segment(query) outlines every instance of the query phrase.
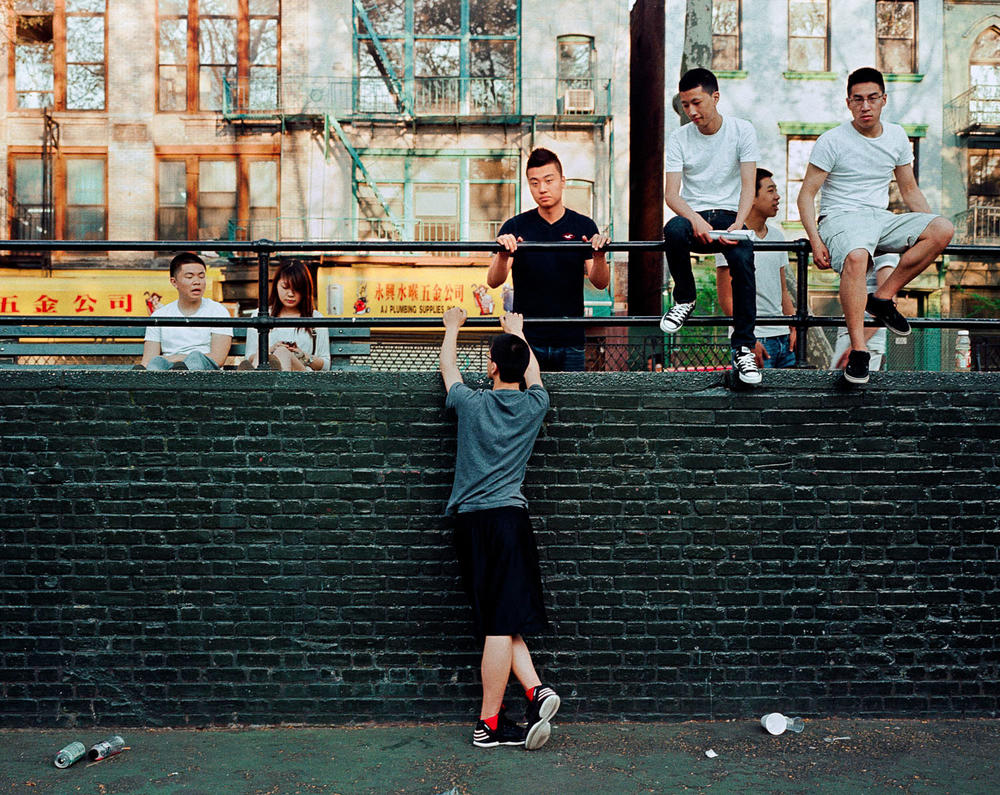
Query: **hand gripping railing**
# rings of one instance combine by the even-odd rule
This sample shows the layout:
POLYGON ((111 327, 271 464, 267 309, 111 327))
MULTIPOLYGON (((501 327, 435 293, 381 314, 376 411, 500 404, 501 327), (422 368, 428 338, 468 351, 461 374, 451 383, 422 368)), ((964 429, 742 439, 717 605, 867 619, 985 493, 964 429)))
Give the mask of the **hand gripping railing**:
MULTIPOLYGON (((15 240, 0 242, 0 249, 11 251, 55 251, 78 252, 145 251, 172 253, 183 251, 223 251, 250 256, 256 254, 258 266, 258 316, 252 317, 198 319, 106 316, 0 316, 2 325, 148 326, 252 327, 258 330, 258 362, 267 363, 270 329, 277 327, 300 327, 304 324, 316 327, 440 327, 440 317, 369 318, 365 317, 284 318, 270 317, 267 299, 270 260, 275 253, 350 252, 497 252, 496 241, 449 241, 445 242, 362 240, 350 241, 85 241, 15 240)), ((757 321, 763 324, 787 324, 797 329, 796 356, 801 363, 805 361, 808 329, 812 327, 836 327, 844 325, 843 318, 812 316, 808 310, 808 266, 811 249, 806 239, 792 241, 752 243, 755 250, 794 252, 796 260, 797 280, 796 314, 789 316, 758 316, 757 321)), ((658 316, 603 316, 579 318, 532 318, 525 322, 575 326, 649 326, 658 324, 658 316)), ((913 327, 1000 329, 1000 319, 956 318, 914 318, 909 320, 913 327)), ((952 245, 943 253, 975 260, 1000 259, 1000 246, 972 245, 952 245)), ((526 242, 518 242, 518 248, 525 251, 552 250, 593 251, 587 242, 526 242)), ((661 241, 619 241, 609 243, 605 250, 614 252, 663 251, 666 245, 661 241)), ((693 316, 685 324, 691 326, 725 326, 731 322, 728 316, 693 316)), ((470 327, 496 326, 496 317, 471 317, 465 323, 470 327)))

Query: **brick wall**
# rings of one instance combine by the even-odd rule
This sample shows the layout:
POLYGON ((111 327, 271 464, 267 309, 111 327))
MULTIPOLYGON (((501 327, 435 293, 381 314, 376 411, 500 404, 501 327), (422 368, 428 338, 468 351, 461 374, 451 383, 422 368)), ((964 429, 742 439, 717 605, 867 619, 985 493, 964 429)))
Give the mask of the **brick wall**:
MULTIPOLYGON (((444 411, 437 376, 336 373, 313 377, 250 373, 7 373, 0 382, 3 623, 0 629, 0 723, 8 726, 93 724, 160 725, 473 718, 478 699, 478 661, 442 509, 451 486, 454 422, 444 411)), ((998 715, 999 700, 1000 375, 877 374, 865 390, 841 392, 829 373, 768 373, 765 388, 749 395, 727 392, 715 375, 584 374, 549 377, 553 407, 530 462, 527 494, 533 506, 553 631, 532 641, 540 669, 565 695, 564 719, 598 720, 748 716, 774 709, 800 715, 998 715)))

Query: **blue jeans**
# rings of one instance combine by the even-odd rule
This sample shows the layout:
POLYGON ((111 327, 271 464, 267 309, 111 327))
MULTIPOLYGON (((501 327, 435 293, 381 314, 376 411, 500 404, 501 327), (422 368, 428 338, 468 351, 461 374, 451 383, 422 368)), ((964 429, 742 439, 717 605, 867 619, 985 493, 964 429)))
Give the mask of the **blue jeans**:
MULTIPOLYGON (((665 253, 670 274, 674 281, 673 297, 676 303, 689 303, 695 301, 696 291, 690 256, 692 251, 699 253, 722 253, 728 264, 732 281, 733 305, 733 332, 731 336, 731 346, 735 350, 745 346, 751 350, 755 347, 756 295, 755 275, 752 242, 743 240, 734 245, 714 242, 708 245, 702 244, 693 237, 693 228, 690 221, 677 215, 667 223, 663 231, 666 246, 665 253)), ((698 212, 713 229, 727 229, 735 221, 736 213, 726 210, 705 210, 698 212)))
POLYGON ((585 347, 532 346, 542 371, 555 372, 581 372, 585 370, 585 347))
POLYGON ((777 336, 760 338, 759 340, 769 357, 763 359, 763 367, 769 369, 776 369, 791 368, 796 366, 797 361, 795 352, 790 347, 790 334, 777 336))
MULTIPOLYGON (((183 361, 188 370, 218 370, 219 368, 215 362, 203 353, 198 350, 187 355, 183 361)), ((160 371, 172 369, 173 363, 163 356, 159 355, 152 358, 146 366, 146 370, 155 370, 160 371)))

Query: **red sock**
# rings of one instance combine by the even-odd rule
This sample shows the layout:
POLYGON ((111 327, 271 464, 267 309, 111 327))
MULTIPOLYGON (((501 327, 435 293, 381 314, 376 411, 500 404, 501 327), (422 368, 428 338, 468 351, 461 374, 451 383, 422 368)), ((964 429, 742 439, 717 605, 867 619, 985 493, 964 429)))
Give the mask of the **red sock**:
POLYGON ((533 701, 535 692, 538 686, 533 687, 525 690, 526 697, 528 701, 533 701))
POLYGON ((496 731, 498 726, 499 713, 491 717, 485 718, 482 719, 492 731, 496 731))

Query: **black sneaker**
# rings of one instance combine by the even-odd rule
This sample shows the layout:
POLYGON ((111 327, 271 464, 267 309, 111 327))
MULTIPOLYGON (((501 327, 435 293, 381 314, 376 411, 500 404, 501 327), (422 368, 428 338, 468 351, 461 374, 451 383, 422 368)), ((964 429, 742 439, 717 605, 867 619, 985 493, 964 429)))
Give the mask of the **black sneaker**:
POLYGON ((907 319, 899 313, 893 300, 876 298, 872 293, 867 296, 866 310, 872 317, 898 336, 908 336, 911 332, 911 328, 907 319))
POLYGON ((536 750, 544 745, 551 736, 551 727, 549 722, 559 709, 561 700, 554 690, 544 685, 538 685, 535 690, 534 699, 528 702, 526 709, 526 719, 528 726, 525 741, 525 750, 536 750))
POLYGON ((525 744, 526 729, 518 725, 505 716, 505 708, 501 707, 496 730, 492 730, 482 718, 478 721, 474 730, 473 745, 482 748, 488 748, 503 745, 516 746, 525 744))
POLYGON ((732 365, 733 371, 737 374, 740 381, 749 385, 757 385, 761 383, 762 379, 762 375, 756 363, 754 352, 744 345, 739 349, 733 349, 732 354, 732 365))
POLYGON ((189 369, 183 361, 178 361, 173 363, 170 368, 172 370, 183 370, 185 371, 189 369))
POLYGON ((673 307, 666 313, 661 318, 659 325, 662 331, 666 333, 673 333, 681 328, 692 313, 695 306, 695 302, 688 303, 675 303, 673 307))
POLYGON ((844 373, 844 377, 848 382, 856 384, 863 384, 869 382, 869 371, 870 353, 866 351, 851 350, 844 373))

